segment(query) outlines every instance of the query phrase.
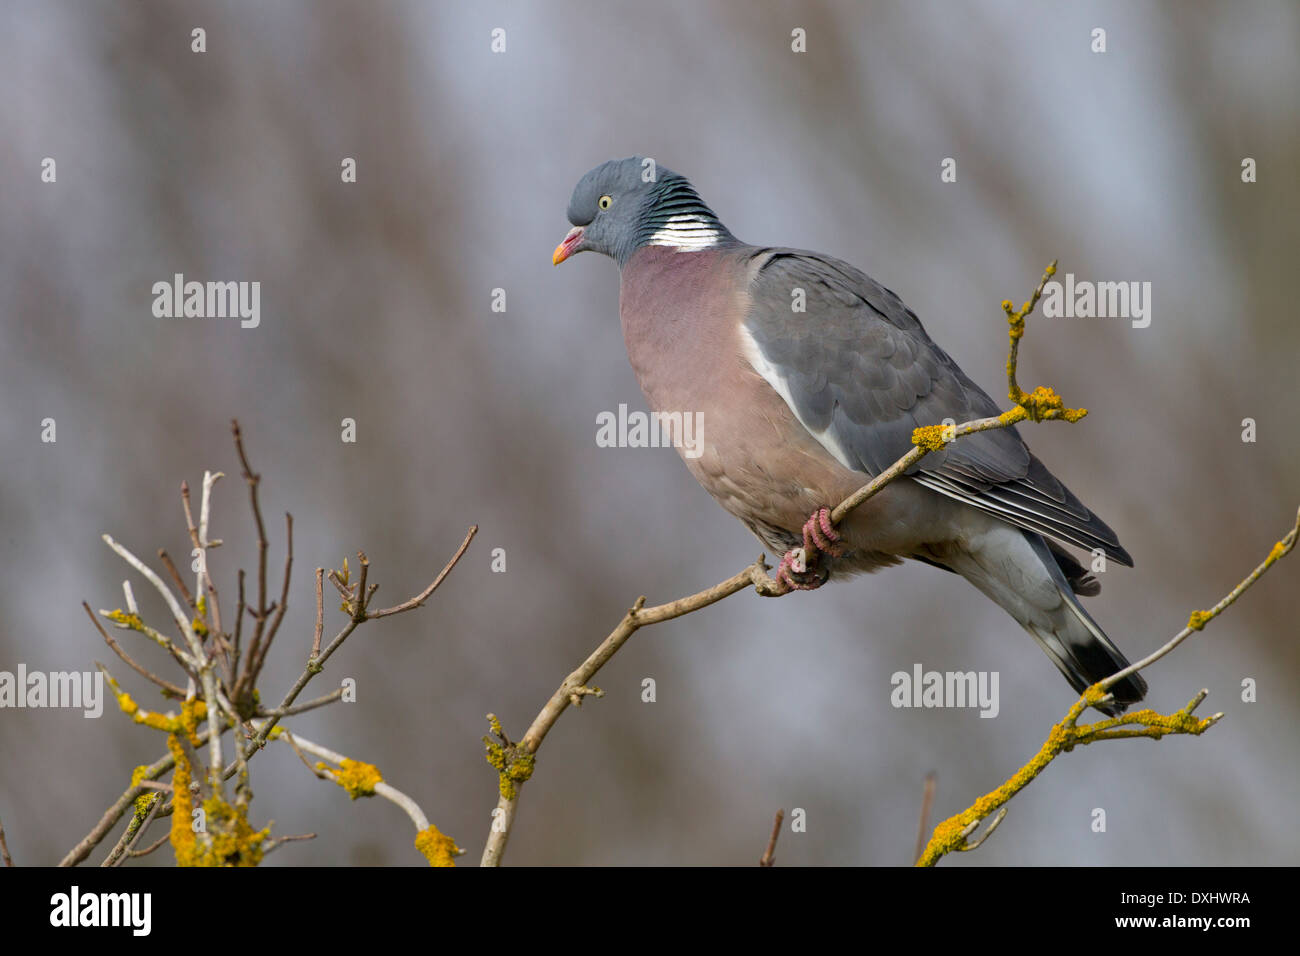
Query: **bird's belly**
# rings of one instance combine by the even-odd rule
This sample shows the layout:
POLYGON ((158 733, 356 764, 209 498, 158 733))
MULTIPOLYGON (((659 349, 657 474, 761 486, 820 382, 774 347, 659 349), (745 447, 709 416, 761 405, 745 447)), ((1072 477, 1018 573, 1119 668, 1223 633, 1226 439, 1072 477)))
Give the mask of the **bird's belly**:
MULTIPOLYGON (((801 528, 813 512, 822 507, 833 507, 869 481, 871 476, 845 467, 805 429, 785 402, 741 357, 706 376, 679 377, 670 373, 674 366, 655 365, 660 374, 636 368, 651 409, 675 423, 679 418, 688 428, 673 444, 696 480, 729 512, 742 521, 773 550, 784 550, 802 543, 801 528)), ((904 477, 888 486, 849 515, 840 529, 857 553, 854 564, 861 571, 895 562, 889 555, 910 555, 926 542, 947 539, 953 527, 950 511, 958 505, 904 477)))

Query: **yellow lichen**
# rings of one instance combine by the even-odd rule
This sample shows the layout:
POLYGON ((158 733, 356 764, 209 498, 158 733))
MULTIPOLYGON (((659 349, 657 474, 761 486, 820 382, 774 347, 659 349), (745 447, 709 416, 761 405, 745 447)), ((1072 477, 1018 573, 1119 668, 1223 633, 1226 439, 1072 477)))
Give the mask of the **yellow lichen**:
POLYGON ((222 796, 211 796, 203 802, 203 834, 196 834, 192 826, 193 810, 190 789, 192 769, 178 735, 172 733, 168 738, 168 747, 175 760, 175 769, 172 782, 175 802, 170 839, 179 866, 256 866, 262 859, 262 845, 269 836, 270 827, 255 831, 248 822, 245 809, 232 807, 222 796))
POLYGON ((197 698, 193 698, 182 703, 181 715, 178 721, 180 729, 183 729, 192 745, 198 746, 200 742, 197 732, 197 725, 207 717, 206 702, 197 698))
POLYGON ((428 828, 418 833, 414 841, 417 849, 429 862, 430 866, 437 867, 455 867, 455 856, 461 852, 453 839, 441 833, 432 823, 428 828))
POLYGON ((179 718, 160 713, 143 710, 139 710, 133 714, 133 722, 167 733, 172 733, 179 729, 179 718))
POLYGON ((375 785, 382 782, 382 777, 377 767, 371 764, 344 758, 340 765, 341 769, 333 769, 323 762, 317 763, 317 769, 330 773, 333 780, 346 790, 352 799, 373 795, 375 785))
MULTIPOLYGON (((1038 421, 1060 419, 1070 422, 1076 422, 1087 415, 1087 409, 1072 409, 1065 406, 1062 398, 1052 389, 1046 386, 1039 386, 1031 393, 1020 392, 1011 396, 1017 401, 1017 407, 1023 409, 1023 417, 1038 421)), ((1003 414, 1003 420, 1015 410, 1003 414)))
POLYGON ((168 748, 175 761, 175 768, 172 779, 174 805, 173 809, 170 841, 174 851, 178 865, 185 866, 194 865, 196 836, 191 827, 192 804, 190 794, 191 768, 183 747, 176 735, 168 735, 168 748))
MULTIPOLYGON (((154 795, 147 791, 137 796, 135 803, 135 813, 138 818, 142 813, 147 813, 154 795)), ((133 770, 131 778, 131 787, 136 787, 145 779, 149 769, 148 765, 139 765, 133 770)))
POLYGON ((138 631, 144 631, 144 625, 142 620, 138 614, 124 612, 120 609, 116 609, 104 615, 110 620, 117 623, 138 631))
POLYGON ((115 680, 110 677, 108 682, 122 712, 131 717, 134 722, 169 734, 184 731, 195 746, 199 743, 195 728, 206 716, 206 707, 203 701, 196 699, 189 700, 183 703, 181 717, 145 710, 136 703, 128 692, 122 690, 115 680))
POLYGON ((913 445, 923 448, 928 451, 938 451, 946 444, 945 431, 945 426, 935 425, 915 428, 911 440, 913 445))
POLYGON ((535 758, 533 754, 522 751, 516 746, 505 747, 486 736, 483 739, 486 749, 485 759, 499 773, 499 792, 506 800, 513 800, 517 795, 517 784, 526 781, 531 777, 535 767, 535 758))
POLYGON ((210 839, 210 844, 195 865, 245 867, 257 866, 261 861, 263 853, 262 844, 270 836, 270 826, 255 831, 248 822, 245 810, 233 808, 222 797, 211 797, 204 801, 207 828, 210 839))
POLYGON ((1187 623, 1187 627, 1192 630, 1198 631, 1202 629, 1205 625, 1213 616, 1210 612, 1197 610, 1192 612, 1187 623))

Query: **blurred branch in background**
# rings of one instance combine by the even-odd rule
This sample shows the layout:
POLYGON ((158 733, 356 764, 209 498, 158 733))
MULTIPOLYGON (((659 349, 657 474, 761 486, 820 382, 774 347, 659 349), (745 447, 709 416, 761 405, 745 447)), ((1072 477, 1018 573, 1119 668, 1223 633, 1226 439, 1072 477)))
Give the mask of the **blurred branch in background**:
MULTIPOLYGON (((511 743, 494 714, 487 715, 496 740, 486 736, 487 760, 499 773, 499 799, 481 862, 485 866, 500 865, 516 816, 520 789, 535 771, 535 755, 543 740, 570 704, 580 708, 584 696, 603 696, 589 682, 638 629, 698 611, 752 585, 761 596, 780 597, 790 590, 781 573, 776 580, 768 576, 765 556, 718 585, 674 601, 646 609, 643 595, 589 657, 563 681, 518 743, 511 743)), ((1052 732, 1038 756, 1005 785, 939 826, 917 865, 931 865, 949 851, 975 849, 1005 817, 1005 804, 1044 769, 1061 751, 1096 740, 1143 736, 1158 739, 1166 734, 1201 734, 1223 715, 1200 719, 1190 716, 1207 692, 1202 690, 1183 710, 1166 716, 1149 709, 1078 728, 1077 719, 1086 707, 1113 702, 1106 692, 1114 683, 1165 656, 1189 634, 1222 611, 1295 544, 1296 532, 1294 528, 1259 568, 1211 611, 1194 613, 1186 629, 1156 653, 1089 688, 1052 732), (980 822, 996 810, 997 817, 977 842, 968 842, 980 822)), ((911 450, 828 513, 833 526, 926 455, 965 435, 1010 426, 1025 420, 1078 422, 1088 410, 1068 408, 1052 388, 1041 386, 1028 394, 1017 385, 1018 348, 1025 331, 1025 321, 1041 298, 1046 283, 1056 273, 1056 260, 1047 266, 1031 297, 1017 310, 1008 299, 1001 304, 1009 325, 1008 394, 1014 406, 1000 415, 953 425, 924 426, 914 430, 911 450)), ((799 554, 799 564, 815 562, 815 554, 799 554)), ((795 552, 816 551, 805 532, 805 547, 795 552)))
POLYGON ((182 484, 182 500, 193 548, 195 586, 192 594, 166 552, 158 552, 187 609, 158 575, 121 544, 104 534, 105 542, 153 585, 168 606, 183 645, 143 621, 129 582, 123 584, 126 608, 99 612, 120 629, 139 632, 168 650, 187 676, 186 689, 146 670, 131 659, 91 614, 91 619, 110 648, 136 672, 159 687, 165 697, 182 698, 180 715, 145 710, 99 665, 122 709, 135 722, 167 734, 168 755, 152 765, 136 768, 130 786, 60 864, 77 865, 103 840, 134 802, 136 812, 104 864, 111 866, 155 850, 161 841, 140 852, 133 849, 154 821, 172 815, 170 840, 181 865, 256 865, 268 849, 303 836, 269 840, 269 827, 255 831, 247 820, 252 796, 247 763, 270 739, 282 739, 297 751, 307 750, 338 765, 319 764, 312 772, 341 784, 352 798, 379 794, 402 808, 417 826, 416 846, 433 865, 452 865, 452 858, 462 852, 430 823, 413 799, 386 783, 373 765, 350 760, 320 745, 294 737, 278 726, 280 719, 344 699, 343 688, 295 707, 298 695, 360 624, 423 606, 464 554, 478 529, 471 525, 462 543, 428 587, 409 600, 388 608, 370 607, 378 584, 368 584, 369 560, 358 551, 359 573, 354 584, 345 559, 342 571, 329 570, 328 578, 340 593, 346 623, 322 650, 324 568, 316 568, 316 627, 305 669, 274 709, 263 708, 257 680, 286 611, 292 565, 292 517, 286 513, 286 559, 279 601, 267 602, 268 545, 258 497, 259 476, 250 466, 237 421, 231 423, 257 533, 256 604, 246 605, 243 570, 238 571, 238 596, 233 625, 223 629, 218 594, 207 565, 208 552, 221 544, 208 538, 212 489, 222 473, 205 473, 199 522, 194 521, 187 484, 182 484), (238 727, 232 763, 223 763, 221 740, 226 731, 238 727), (224 782, 237 775, 234 805, 229 804, 224 782), (245 615, 253 628, 245 649, 242 632, 245 615), (173 772, 171 786, 155 781, 168 770, 173 772), (208 759, 205 767, 197 751, 206 743, 208 759))
POLYGON ((779 808, 775 815, 772 829, 766 849, 759 862, 759 867, 772 867, 775 863, 775 852, 785 812, 779 808))

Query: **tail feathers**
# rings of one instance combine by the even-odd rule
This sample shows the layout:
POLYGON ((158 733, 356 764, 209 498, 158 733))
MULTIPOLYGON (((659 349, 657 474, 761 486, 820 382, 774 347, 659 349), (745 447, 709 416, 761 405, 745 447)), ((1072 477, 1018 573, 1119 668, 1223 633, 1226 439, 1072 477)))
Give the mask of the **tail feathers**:
MULTIPOLYGON (((1129 666, 1129 662, 1080 604, 1057 559, 1042 536, 1028 532, 1021 532, 1050 575, 1063 601, 1065 613, 1052 615, 1050 629, 1036 622, 1022 622, 1057 665, 1072 687, 1080 693, 1093 684, 1129 666)), ((1143 699, 1149 687, 1141 676, 1135 673, 1123 679, 1110 689, 1115 703, 1096 707, 1111 717, 1121 715, 1130 705, 1143 699)))
MULTIPOLYGON (((1129 666, 1129 662, 1079 603, 1074 590, 1042 535, 1005 526, 1005 530, 983 537, 974 549, 945 555, 945 562, 1011 614, 1036 640, 1076 692, 1082 693, 1089 686, 1129 666)), ((1118 716, 1146 695, 1148 685, 1139 674, 1131 674, 1110 689, 1115 702, 1096 708, 1110 716, 1118 716)))
MULTIPOLYGON (((1067 627, 1048 631, 1042 628, 1027 628, 1056 664, 1074 689, 1081 694, 1089 686, 1127 667, 1130 663, 1077 601, 1068 588, 1061 592, 1072 618, 1067 627)), ((1143 699, 1148 689, 1147 682, 1136 672, 1119 682, 1109 691, 1115 697, 1114 705, 1103 705, 1096 708, 1110 716, 1119 716, 1131 705, 1143 699)))

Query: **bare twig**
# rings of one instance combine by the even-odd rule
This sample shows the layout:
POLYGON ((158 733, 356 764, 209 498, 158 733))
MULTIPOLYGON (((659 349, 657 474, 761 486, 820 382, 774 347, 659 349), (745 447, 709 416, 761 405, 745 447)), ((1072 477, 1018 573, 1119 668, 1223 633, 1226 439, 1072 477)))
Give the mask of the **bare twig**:
MULTIPOLYGON (((966 851, 975 849, 989 838, 1005 818, 1009 810, 1008 806, 1003 806, 997 813, 992 822, 981 836, 972 842, 968 842, 962 849, 966 851)), ((982 821, 976 820, 969 825, 963 832, 963 838, 968 840, 982 821)))
POLYGON ((263 857, 286 843, 315 839, 318 834, 312 833, 304 834, 293 834, 267 840, 263 845, 263 857))
POLYGON ((291 716, 324 706, 339 700, 343 694, 343 688, 341 687, 331 693, 304 703, 285 708, 278 708, 271 710, 259 711, 255 716, 264 718, 269 717, 280 717, 291 716))
POLYGON ((270 622, 255 661, 250 653, 249 661, 250 677, 248 686, 254 686, 264 664, 266 654, 277 633, 287 609, 287 604, 293 558, 293 520, 291 514, 285 513, 287 549, 282 589, 280 601, 275 605, 274 614, 270 622))
POLYGON ((926 838, 929 831, 929 820, 934 798, 936 786, 936 776, 935 772, 928 772, 925 777, 923 795, 915 850, 912 859, 914 863, 919 860, 923 852, 927 841, 926 838))
MULTIPOLYGON (((423 605, 439 586, 464 553, 478 530, 478 525, 473 525, 469 530, 460 547, 429 586, 417 596, 401 604, 388 608, 367 612, 366 617, 372 620, 407 611, 423 605)), ((364 568, 362 581, 364 581, 364 568)))
POLYGON ((232 641, 233 649, 231 666, 238 672, 240 667, 242 650, 241 646, 242 624, 246 609, 244 584, 245 576, 245 571, 241 568, 237 573, 237 602, 234 629, 232 641))
MULTIPOLYGON (((257 750, 265 746, 267 736, 279 721, 279 716, 287 711, 310 680, 323 669, 323 665, 354 630, 371 616, 364 616, 358 620, 351 616, 341 630, 320 653, 309 658, 306 667, 269 718, 265 721, 244 751, 244 757, 248 758, 257 750)), ((460 546, 435 579, 432 585, 416 598, 401 605, 391 612, 405 611, 421 605, 441 583, 467 550, 469 544, 479 529, 475 525, 470 527, 460 546)), ((228 777, 236 770, 233 765, 227 768, 224 776, 228 777)), ((372 617, 384 616, 377 613, 372 617)))
POLYGON ((324 569, 317 567, 315 575, 316 617, 313 643, 310 657, 314 659, 319 655, 321 642, 323 634, 323 579, 324 569))
POLYGON ((784 810, 779 808, 776 812, 772 829, 766 849, 759 862, 759 867, 772 867, 775 862, 775 850, 784 816, 784 810))
POLYGON ((237 678, 234 696, 237 701, 252 692, 248 682, 252 662, 258 661, 269 611, 267 604, 267 556, 269 548, 259 502, 258 489, 261 475, 252 471, 243 445, 241 429, 237 420, 232 420, 231 428, 244 479, 248 487, 250 504, 257 532, 257 604, 254 613, 254 631, 248 646, 247 660, 244 669, 237 678))
POLYGON ((149 855, 168 843, 170 839, 169 833, 160 837, 146 848, 142 850, 129 850, 128 855, 133 858, 143 857, 149 855))
POLYGON ((1100 682, 1101 689, 1107 690, 1126 677, 1146 667, 1164 657, 1195 632, 1202 629, 1231 605, 1280 559, 1292 551, 1300 534, 1300 510, 1298 510, 1295 523, 1286 535, 1276 543, 1263 561, 1235 587, 1208 611, 1196 611, 1191 614, 1187 625, 1167 643, 1151 654, 1100 682))
POLYGON ((102 626, 88 604, 83 601, 82 606, 98 632, 108 645, 125 663, 142 676, 159 687, 165 695, 174 699, 183 699, 186 695, 182 688, 147 670, 128 656, 118 643, 102 626))
POLYGON ((196 601, 185 583, 168 552, 164 549, 158 549, 158 557, 187 603, 192 610, 197 610, 196 601))

